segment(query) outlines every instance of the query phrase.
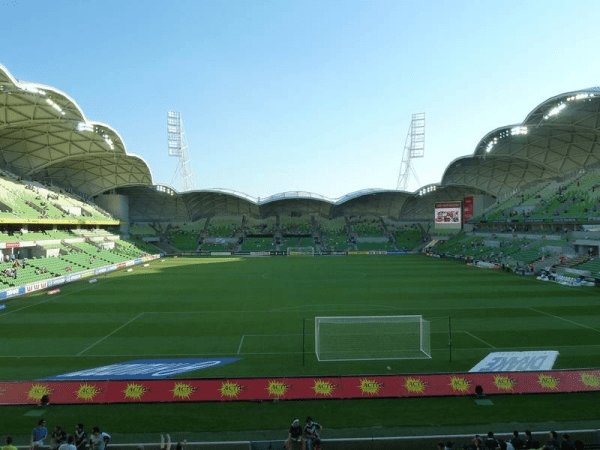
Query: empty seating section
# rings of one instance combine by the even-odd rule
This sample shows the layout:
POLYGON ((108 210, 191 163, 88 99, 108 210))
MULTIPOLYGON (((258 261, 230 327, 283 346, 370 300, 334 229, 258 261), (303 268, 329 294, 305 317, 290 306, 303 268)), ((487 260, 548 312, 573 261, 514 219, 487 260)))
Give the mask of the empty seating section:
POLYGON ((509 196, 499 201, 481 214, 470 219, 468 223, 489 223, 498 219, 502 219, 512 223, 538 223, 542 222, 551 223, 564 223, 565 218, 572 223, 587 223, 591 218, 600 217, 600 169, 594 168, 576 172, 561 180, 543 181, 535 183, 521 190, 516 190, 509 196))
POLYGON ((156 231, 151 225, 147 224, 134 224, 136 225, 131 225, 129 229, 130 234, 137 236, 154 236, 157 234, 156 231))
POLYGON ((281 234, 298 234, 298 235, 311 233, 311 224, 307 219, 303 218, 280 218, 280 226, 279 226, 281 234))
POLYGON ((600 258, 596 258, 591 260, 590 260, 576 266, 574 267, 578 270, 585 270, 590 271, 591 275, 596 275, 600 274, 600 258))
POLYGON ((201 230, 204 226, 204 222, 196 222, 194 223, 189 223, 175 224, 169 228, 168 235, 172 246, 182 251, 196 251, 198 248, 198 242, 201 230))
POLYGON ((244 230, 247 235, 274 235, 276 230, 276 223, 274 218, 260 219, 261 220, 256 219, 248 218, 247 217, 245 225, 245 230, 244 230))
POLYGON ((95 205, 81 201, 73 196, 35 182, 25 182, 9 176, 4 171, 0 179, 0 218, 39 219, 80 219, 84 218, 88 220, 114 220, 110 215, 95 205))
POLYGON ((395 250, 394 244, 388 241, 383 242, 357 242, 356 245, 359 251, 390 251, 395 250))
POLYGON ((269 251, 275 249, 274 242, 274 238, 252 237, 246 237, 243 242, 240 249, 242 251, 269 251))
POLYGON ((319 222, 322 239, 321 242, 321 250, 325 251, 348 250, 348 236, 346 232, 345 218, 337 218, 330 220, 319 222))
POLYGON ((379 237, 383 236, 384 231, 382 227, 381 222, 379 218, 362 218, 359 220, 349 220, 353 231, 361 237, 379 237))
POLYGON ((421 244, 421 232, 419 228, 415 226, 410 226, 395 231, 396 243, 398 249, 413 250, 421 244))
POLYGON ((290 237, 286 237, 283 241, 279 249, 285 251, 289 247, 314 247, 314 242, 313 238, 304 237, 300 238, 290 237))
POLYGON ((226 218, 222 219, 221 218, 217 219, 212 218, 208 223, 206 230, 208 235, 214 237, 233 237, 236 232, 241 226, 239 219, 230 219, 226 218))

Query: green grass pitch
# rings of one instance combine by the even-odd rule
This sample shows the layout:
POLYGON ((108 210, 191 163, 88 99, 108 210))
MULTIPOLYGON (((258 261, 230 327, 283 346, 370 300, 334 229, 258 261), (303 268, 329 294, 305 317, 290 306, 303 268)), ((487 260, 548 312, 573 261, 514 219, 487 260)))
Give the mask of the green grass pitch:
MULTIPOLYGON (((228 365, 187 373, 180 377, 227 377, 362 374, 386 374, 390 365, 393 373, 454 372, 467 371, 491 351, 556 350, 560 352, 554 368, 581 368, 600 367, 600 299, 596 288, 571 288, 496 271, 480 270, 451 261, 415 256, 356 256, 339 258, 182 258, 157 260, 148 267, 136 266, 131 273, 122 271, 99 277, 97 283, 82 282, 62 287, 59 295, 49 296, 44 293, 8 301, 6 309, 0 312, 1 380, 30 380, 132 359, 203 357, 238 357, 242 360, 228 365), (431 322, 432 359, 420 360, 339 362, 318 362, 314 353, 314 316, 406 315, 419 314, 431 322), (452 334, 452 361, 448 348, 450 319, 452 334)), ((344 406, 357 405, 338 426, 351 426, 355 418, 372 425, 385 425, 390 409, 381 408, 388 400, 345 401, 344 406), (373 413, 365 420, 364 406, 373 413)), ((226 415, 233 420, 256 405, 178 405, 179 410, 193 407, 213 411, 230 408, 226 415)), ((132 405, 153 417, 175 406, 167 405, 132 405)), ((64 415, 74 411, 100 411, 95 406, 61 407, 64 415)), ((285 402, 269 408, 274 411, 308 402, 285 402)), ((329 399, 310 409, 325 410, 336 402, 329 399)), ((430 399, 417 401, 436 402, 462 402, 466 399, 430 399)), ((221 419, 214 429, 237 429, 221 419)), ((472 420, 445 414, 438 420, 472 420)), ((17 428, 24 427, 11 413, 9 421, 17 428)), ((185 421, 179 419, 172 426, 185 427, 185 421)), ((536 404, 543 404, 542 396, 536 396, 536 404)), ((114 405, 124 412, 128 405, 114 405)), ((103 405, 104 411, 112 411, 111 406, 103 405)), ((160 420, 156 428, 165 431, 160 420)), ((288 426, 287 415, 282 427, 288 426)))

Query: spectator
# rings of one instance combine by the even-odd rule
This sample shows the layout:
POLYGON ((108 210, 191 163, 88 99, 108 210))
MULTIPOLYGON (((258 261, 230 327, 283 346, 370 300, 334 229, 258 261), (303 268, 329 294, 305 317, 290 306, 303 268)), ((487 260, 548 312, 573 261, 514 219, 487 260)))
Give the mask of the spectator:
POLYGON ((170 450, 171 448, 171 438, 169 434, 166 434, 167 439, 165 443, 164 435, 162 433, 160 436, 160 450, 170 450))
POLYGON ((513 446, 516 450, 523 449, 525 445, 525 441, 521 438, 519 432, 516 430, 514 430, 510 441, 513 446))
POLYGON ((488 432, 487 436, 484 442, 486 448, 492 450, 493 450, 499 447, 499 442, 495 439, 494 434, 491 430, 490 432, 488 432))
POLYGON ((100 431, 99 427, 95 426, 97 427, 93 427, 93 431, 89 438, 90 444, 90 450, 105 450, 107 444, 110 439, 110 435, 106 433, 100 431))
POLYGON ((286 449, 291 450, 300 450, 302 446, 302 438, 303 430, 300 424, 299 419, 295 419, 292 423, 288 433, 288 437, 284 444, 286 449))
POLYGON ((48 438, 48 431, 46 427, 46 421, 42 419, 38 423, 37 427, 33 429, 30 438, 30 445, 32 449, 38 449, 43 448, 44 444, 44 440, 48 438))
POLYGON ((309 415, 306 420, 306 424, 303 430, 304 439, 303 444, 303 448, 307 450, 313 450, 313 443, 316 439, 320 441, 320 434, 322 430, 322 425, 314 421, 309 415))
POLYGON ((77 450, 77 448, 75 444, 74 445, 75 440, 73 436, 74 435, 68 435, 67 438, 67 442, 66 442, 62 444, 58 447, 58 450, 77 450))
POLYGON ((6 439, 6 444, 8 445, 1 447, 1 449, 0 450, 17 450, 17 447, 11 444, 13 440, 11 436, 8 436, 6 439))
POLYGON ((550 431, 549 435, 548 436, 549 440, 546 443, 542 448, 544 450, 560 450, 561 446, 560 442, 558 440, 558 435, 556 431, 550 431))
POLYGON ((561 447, 560 445, 560 450, 575 450, 575 446, 574 442, 570 440, 570 437, 568 433, 564 433, 562 436, 561 447))
POLYGON ((74 432, 75 444, 77 450, 85 450, 87 446, 88 436, 83 424, 79 422, 76 427, 74 432))
POLYGON ((63 444, 67 441, 67 433, 63 429, 61 425, 56 425, 51 435, 51 449, 56 450, 63 444))

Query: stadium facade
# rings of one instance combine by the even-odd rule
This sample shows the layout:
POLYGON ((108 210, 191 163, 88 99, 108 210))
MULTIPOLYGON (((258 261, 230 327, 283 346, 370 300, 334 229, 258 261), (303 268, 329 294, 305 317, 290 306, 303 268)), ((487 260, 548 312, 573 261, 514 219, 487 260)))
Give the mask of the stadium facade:
POLYGON ((142 157, 128 152, 125 143, 117 131, 108 125, 88 120, 78 104, 67 94, 53 87, 19 80, 0 64, 0 168, 23 179, 59 187, 98 204, 125 224, 172 221, 177 222, 191 222, 215 216, 247 216, 257 218, 312 215, 331 219, 351 215, 368 215, 383 216, 402 222, 432 222, 435 203, 461 200, 466 196, 473 196, 475 216, 499 199, 540 180, 555 179, 585 168, 594 167, 600 162, 599 131, 600 88, 592 88, 558 95, 535 107, 522 123, 498 128, 483 137, 471 155, 454 159, 446 169, 441 181, 412 192, 378 189, 367 189, 348 194, 338 199, 330 199, 310 192, 286 192, 259 200, 242 193, 224 189, 208 189, 179 193, 170 187, 154 184, 150 167, 142 157))

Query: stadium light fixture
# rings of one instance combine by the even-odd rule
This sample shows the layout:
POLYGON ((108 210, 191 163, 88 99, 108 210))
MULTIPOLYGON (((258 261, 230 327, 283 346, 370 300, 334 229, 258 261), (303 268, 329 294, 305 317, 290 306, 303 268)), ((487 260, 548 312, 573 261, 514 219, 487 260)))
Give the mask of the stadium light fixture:
POLYGON ((486 147, 486 153, 489 153, 497 142, 498 140, 499 139, 495 138, 491 141, 490 141, 486 147))
POLYGON ((524 135, 528 134, 528 130, 526 126, 518 126, 520 127, 515 127, 510 130, 512 136, 513 135, 524 135))
POLYGON ((566 103, 560 103, 560 104, 551 109, 544 117, 545 121, 546 120, 551 117, 558 115, 566 106, 566 103))
POLYGON ((24 85, 20 87, 22 88, 21 89, 30 93, 36 94, 39 95, 44 96, 46 95, 45 91, 42 90, 37 88, 37 87, 30 85, 24 85))
POLYGON ((62 109, 59 105, 49 98, 46 98, 46 103, 52 107, 54 109, 63 115, 65 115, 64 111, 62 109))
POLYGON ((572 101, 587 100, 585 99, 592 100, 590 99, 595 97, 596 96, 592 93, 588 93, 587 92, 583 93, 579 93, 573 96, 567 98, 567 101, 572 101))
POLYGON ((94 128, 93 125, 83 122, 79 122, 77 125, 77 131, 83 132, 82 131, 94 132, 94 128))
POLYGON ((104 139, 105 141, 109 146, 111 150, 114 150, 114 145, 112 139, 111 140, 108 136, 104 136, 104 139))

